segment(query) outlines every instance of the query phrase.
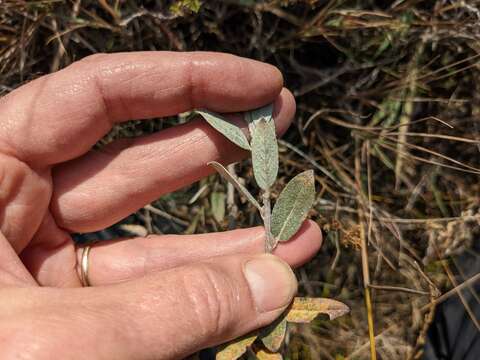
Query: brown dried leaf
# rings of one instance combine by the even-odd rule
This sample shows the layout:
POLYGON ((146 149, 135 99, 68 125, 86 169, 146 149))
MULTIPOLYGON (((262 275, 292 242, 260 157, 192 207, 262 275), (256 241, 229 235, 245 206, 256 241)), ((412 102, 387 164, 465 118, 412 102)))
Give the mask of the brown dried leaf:
POLYGON ((288 310, 286 318, 287 322, 300 323, 308 323, 315 319, 320 314, 327 314, 331 320, 344 315, 347 314, 350 310, 348 306, 336 300, 324 298, 312 298, 296 297, 288 310))
POLYGON ((287 326, 287 322, 284 315, 282 317, 276 320, 275 322, 268 326, 262 331, 260 336, 263 343, 268 350, 272 352, 277 352, 280 348, 285 338, 286 334, 287 326))
POLYGON ((253 333, 227 343, 221 346, 220 350, 216 353, 216 360, 235 360, 241 357, 246 351, 247 347, 251 346, 258 336, 258 333, 253 333))
POLYGON ((257 360, 283 360, 283 356, 279 353, 272 353, 262 350, 261 350, 256 353, 257 360))

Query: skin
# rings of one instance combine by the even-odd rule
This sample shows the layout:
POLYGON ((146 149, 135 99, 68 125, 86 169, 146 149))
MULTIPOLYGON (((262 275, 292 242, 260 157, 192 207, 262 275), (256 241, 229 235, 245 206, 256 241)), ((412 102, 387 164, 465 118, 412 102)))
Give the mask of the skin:
MULTIPOLYGON (((218 233, 186 236, 168 235, 110 241, 94 246, 90 253, 90 279, 92 287, 82 289, 76 267, 82 249, 76 249, 70 233, 97 231, 109 226, 162 195, 187 185, 211 173, 206 163, 213 160, 228 164, 247 155, 200 119, 140 138, 117 141, 99 152, 90 148, 117 123, 128 120, 167 116, 197 108, 226 113, 242 112, 273 102, 277 133, 284 133, 295 113, 295 102, 290 92, 283 87, 282 75, 275 67, 255 61, 218 53, 190 53, 146 52, 90 56, 58 72, 38 78, 0 99, 0 347, 0 359, 51 359, 53 354, 61 359, 178 359, 206 347, 222 343, 269 323, 283 311, 295 292, 296 284, 286 263, 295 267, 309 260, 321 246, 321 232, 315 223, 307 221, 292 240, 278 246, 273 255, 262 255, 264 244, 263 229, 259 227, 218 233), (261 289, 249 282, 251 265, 275 268, 278 273, 267 287, 261 289)), ((232 121, 238 121, 239 115, 228 114, 232 121)), ((268 272, 255 277, 261 283, 268 272)))

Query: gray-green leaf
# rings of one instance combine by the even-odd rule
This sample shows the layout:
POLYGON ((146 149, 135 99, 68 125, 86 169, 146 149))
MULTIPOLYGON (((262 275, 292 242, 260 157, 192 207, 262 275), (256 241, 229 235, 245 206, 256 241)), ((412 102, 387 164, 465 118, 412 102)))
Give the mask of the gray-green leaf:
POLYGON ((287 241, 296 233, 307 216, 310 209, 314 203, 315 195, 314 175, 313 170, 308 170, 297 175, 289 182, 281 193, 273 209, 271 223, 271 232, 278 241, 287 241))
POLYGON ((239 192, 247 198, 247 200, 251 202, 257 209, 261 211, 261 207, 257 201, 253 196, 236 178, 236 177, 231 174, 224 166, 217 162, 213 161, 207 164, 211 166, 216 169, 219 174, 226 180, 232 184, 239 192))
POLYGON ((241 129, 219 115, 206 110, 196 110, 196 113, 200 115, 214 128, 221 133, 232 142, 238 146, 246 150, 250 150, 250 146, 248 142, 247 138, 241 129))
POLYGON ((251 145, 253 169, 255 179, 260 188, 266 190, 275 182, 278 171, 278 147, 275 130, 275 124, 273 120, 267 121, 263 118, 255 124, 252 135, 251 145))

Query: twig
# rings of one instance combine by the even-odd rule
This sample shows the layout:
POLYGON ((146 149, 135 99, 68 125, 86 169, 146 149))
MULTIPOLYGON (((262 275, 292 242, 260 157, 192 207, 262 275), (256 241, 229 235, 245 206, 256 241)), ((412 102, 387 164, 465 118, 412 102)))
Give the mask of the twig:
POLYGON ((402 287, 383 285, 379 285, 369 284, 368 286, 373 289, 391 291, 405 292, 408 293, 420 295, 430 295, 430 292, 419 290, 402 287))
POLYGON ((189 222, 186 221, 178 218, 166 212, 154 207, 150 205, 146 205, 144 208, 151 212, 164 218, 171 221, 183 226, 189 226, 189 222))
POLYGON ((198 191, 192 196, 188 202, 188 205, 191 205, 197 201, 200 196, 201 196, 204 191, 208 189, 208 184, 204 184, 204 185, 200 187, 198 191))
POLYGON ((443 302, 449 298, 454 294, 461 291, 462 290, 466 287, 470 286, 474 283, 480 280, 480 273, 478 273, 452 289, 438 297, 435 301, 434 303, 430 303, 425 305, 421 310, 423 311, 434 305, 437 305, 443 302))
MULTIPOLYGON (((336 251, 334 259, 330 268, 330 271, 333 271, 335 269, 338 262, 340 258, 341 252, 341 250, 339 240, 338 230, 335 230, 333 235, 335 241, 336 251)), ((334 218, 336 222, 337 220, 338 222, 338 207, 339 203, 338 199, 337 199, 334 218)))
POLYGON ((430 218, 421 219, 413 218, 393 218, 383 217, 377 219, 380 221, 386 222, 390 223, 407 224, 422 224, 432 222, 448 222, 458 220, 466 219, 469 217, 467 216, 459 216, 457 217, 452 217, 430 218))
MULTIPOLYGON (((227 206, 229 217, 228 215, 229 221, 228 227, 230 230, 236 228, 236 220, 238 212, 238 208, 235 202, 234 189, 233 183, 227 182, 227 206)), ((236 174, 235 167, 235 163, 228 165, 228 172, 235 176, 236 174)))
MULTIPOLYGON (((446 263, 442 261, 441 263, 451 283, 452 283, 456 290, 457 294, 459 297, 467 313, 478 331, 480 331, 480 324, 475 314, 468 303, 464 296, 460 290, 458 290, 458 284, 450 269, 446 263)), ((469 284, 466 286, 468 287, 471 285, 469 284)))
MULTIPOLYGON (((366 233, 363 221, 365 217, 361 204, 363 203, 361 193, 362 186, 361 185, 361 163, 359 151, 357 151, 355 158, 355 178, 358 191, 358 201, 359 205, 358 212, 358 219, 360 226, 361 252, 362 268, 365 300, 367 315, 371 360, 377 360, 376 352, 376 348, 374 331, 373 314, 370 287, 369 289, 370 281, 368 262, 368 255, 366 233)), ((357 150, 359 139, 356 139, 357 150)))

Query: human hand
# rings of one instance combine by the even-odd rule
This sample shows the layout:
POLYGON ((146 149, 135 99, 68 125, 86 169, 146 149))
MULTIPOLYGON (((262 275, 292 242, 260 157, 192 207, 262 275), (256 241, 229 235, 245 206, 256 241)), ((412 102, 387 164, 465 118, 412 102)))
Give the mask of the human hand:
POLYGON ((59 358, 178 359, 203 348, 225 342, 271 322, 282 313, 296 292, 296 280, 286 263, 297 267, 315 254, 321 243, 321 232, 314 222, 306 222, 293 240, 278 246, 273 255, 263 255, 264 230, 259 227, 212 234, 185 236, 162 235, 96 244, 89 254, 89 277, 92 287, 81 287, 77 269, 80 250, 75 248, 70 233, 97 231, 114 223, 162 195, 193 182, 210 173, 207 162, 214 160, 227 163, 239 160, 245 153, 199 119, 142 138, 118 140, 99 151, 90 149, 116 122, 172 115, 196 108, 207 108, 217 112, 241 112, 274 102, 277 132, 284 132, 294 115, 295 105, 292 95, 283 86, 281 73, 273 66, 224 54, 149 52, 91 56, 65 69, 30 82, 0 100, 0 358, 59 358))

